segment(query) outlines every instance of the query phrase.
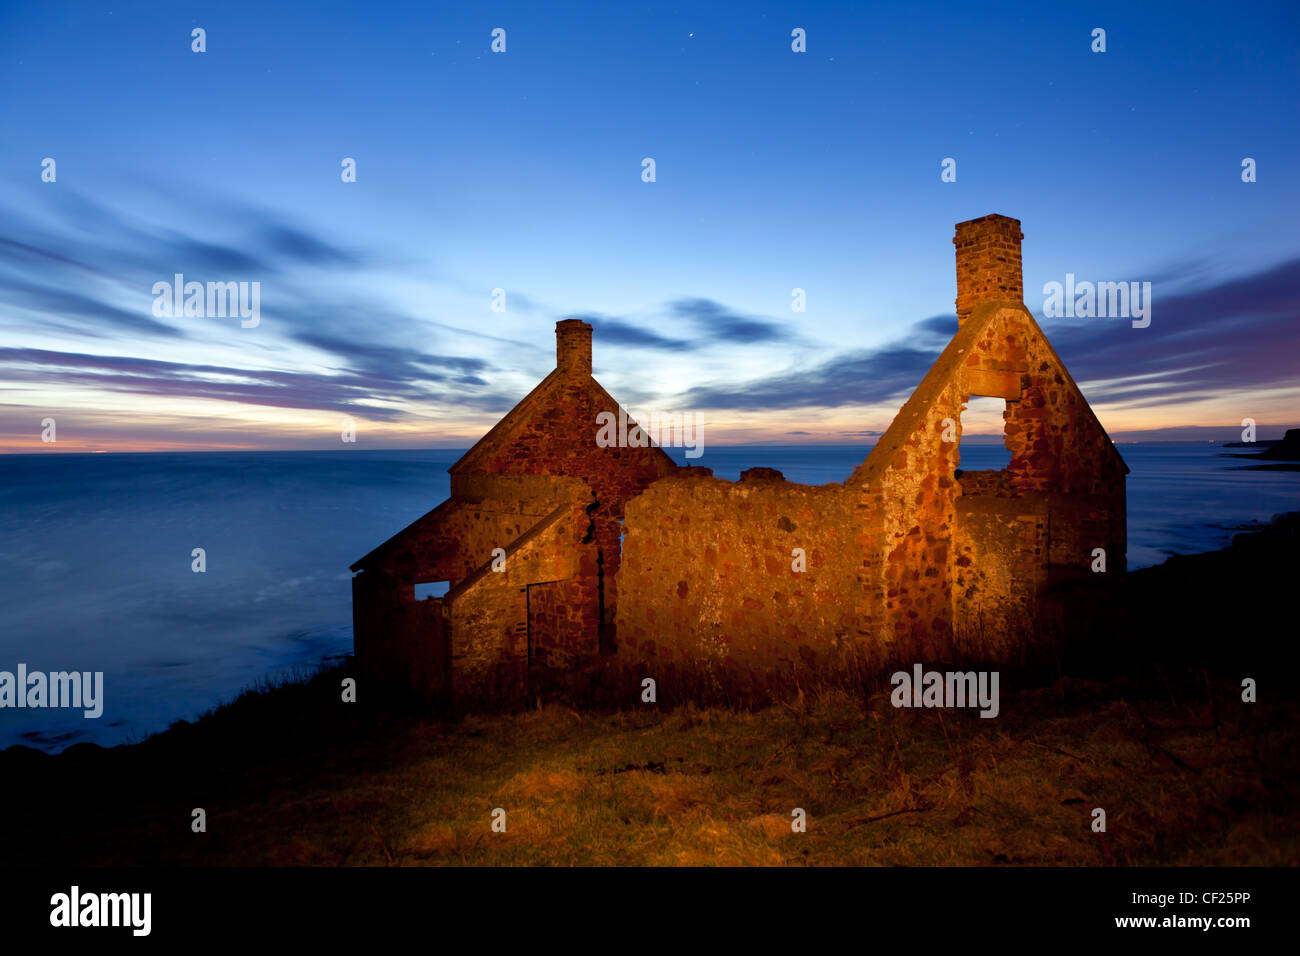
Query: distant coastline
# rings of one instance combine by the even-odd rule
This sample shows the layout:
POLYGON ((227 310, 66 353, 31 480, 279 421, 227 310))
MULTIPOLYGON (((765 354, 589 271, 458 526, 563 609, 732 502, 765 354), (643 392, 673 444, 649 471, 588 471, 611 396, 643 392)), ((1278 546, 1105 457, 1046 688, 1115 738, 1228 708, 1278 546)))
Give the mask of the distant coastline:
POLYGON ((1254 455, 1226 455, 1224 456, 1266 463, 1249 466, 1256 470, 1300 471, 1300 429, 1288 429, 1282 440, 1270 440, 1251 443, 1243 442, 1228 443, 1225 447, 1256 447, 1263 446, 1263 450, 1254 455))

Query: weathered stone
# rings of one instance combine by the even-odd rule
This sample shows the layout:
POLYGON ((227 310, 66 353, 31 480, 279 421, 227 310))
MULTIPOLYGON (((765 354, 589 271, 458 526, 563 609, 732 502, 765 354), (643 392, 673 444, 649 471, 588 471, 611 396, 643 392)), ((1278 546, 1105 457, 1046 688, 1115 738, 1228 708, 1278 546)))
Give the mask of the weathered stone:
POLYGON ((841 484, 810 486, 789 482, 774 468, 748 468, 735 483, 715 478, 709 468, 679 468, 658 448, 598 446, 596 414, 620 408, 591 376, 591 326, 574 319, 557 323, 557 369, 451 468, 453 496, 353 566, 356 655, 363 670, 423 694, 457 703, 515 701, 540 688, 564 687, 580 695, 599 676, 655 676, 663 687, 730 684, 744 691, 767 692, 817 674, 857 673, 909 660, 962 657, 1001 662, 1017 655, 1041 622, 1045 589, 1065 576, 1088 574, 1092 548, 1106 548, 1108 574, 1125 570, 1125 464, 1021 299, 1020 223, 1002 216, 985 216, 956 226, 958 331, 864 462, 841 484), (959 471, 959 444, 942 440, 974 394, 1006 398, 1004 439, 1013 458, 1003 471, 959 471), (452 587, 441 600, 414 601, 415 583, 446 579, 452 587), (505 570, 492 570, 494 548, 505 549, 505 570))

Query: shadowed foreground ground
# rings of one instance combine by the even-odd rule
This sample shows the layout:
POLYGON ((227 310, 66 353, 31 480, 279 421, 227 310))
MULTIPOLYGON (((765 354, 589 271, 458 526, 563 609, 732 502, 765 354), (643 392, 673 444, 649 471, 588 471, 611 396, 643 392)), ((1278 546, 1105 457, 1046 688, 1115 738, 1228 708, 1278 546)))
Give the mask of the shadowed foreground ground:
POLYGON ((1177 560, 1130 576, 1123 593, 1100 608, 1078 651, 1062 659, 1071 676, 1015 691, 1004 677, 1000 717, 986 721, 972 711, 894 709, 886 694, 827 690, 759 710, 676 708, 583 714, 555 704, 517 715, 469 716, 458 723, 388 716, 340 701, 341 671, 246 695, 229 707, 129 748, 74 747, 56 758, 18 747, 0 754, 1 865, 64 863, 225 865, 610 864, 648 865, 1296 864, 1299 781, 1293 660, 1294 620, 1271 622, 1242 601, 1284 602, 1297 572, 1293 531, 1275 532, 1241 537, 1232 550, 1177 560), (1259 680, 1260 703, 1241 702, 1241 677, 1259 680), (191 809, 207 810, 207 833, 191 833, 191 809), (792 809, 807 810, 807 833, 791 832, 792 809), (1107 833, 1091 831, 1094 807, 1106 809, 1107 833), (492 810, 506 810, 506 833, 491 833, 492 810))

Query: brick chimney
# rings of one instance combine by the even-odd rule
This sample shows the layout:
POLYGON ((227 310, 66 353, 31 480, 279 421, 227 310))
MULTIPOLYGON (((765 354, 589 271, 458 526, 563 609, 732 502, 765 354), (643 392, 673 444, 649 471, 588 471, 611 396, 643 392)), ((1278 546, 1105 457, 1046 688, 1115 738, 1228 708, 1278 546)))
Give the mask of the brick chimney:
POLYGON ((991 214, 955 225, 957 293, 956 305, 959 327, 970 315, 977 304, 988 301, 1004 301, 1023 302, 1023 288, 1021 254, 1021 221, 996 214, 991 214))
POLYGON ((577 319, 567 319, 556 322, 557 356, 557 369, 566 376, 592 375, 592 325, 577 319))

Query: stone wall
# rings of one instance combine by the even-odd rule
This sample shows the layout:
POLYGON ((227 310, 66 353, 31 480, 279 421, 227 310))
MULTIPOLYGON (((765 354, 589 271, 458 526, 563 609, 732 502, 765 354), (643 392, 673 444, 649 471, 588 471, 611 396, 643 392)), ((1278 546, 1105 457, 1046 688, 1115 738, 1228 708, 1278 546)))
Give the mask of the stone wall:
POLYGON ((451 498, 412 525, 368 561, 365 573, 380 572, 407 586, 417 582, 448 581, 453 586, 491 560, 494 549, 504 548, 527 531, 563 501, 591 500, 591 492, 580 479, 546 476, 475 476, 476 480, 466 482, 472 493, 451 498))
POLYGON ((593 560, 583 564, 581 594, 568 597, 590 605, 598 623, 598 647, 611 652, 618 599, 619 539, 625 504, 659 478, 675 473, 677 466, 661 449, 653 447, 602 447, 597 444, 598 416, 603 413, 619 414, 619 404, 592 378, 591 325, 577 320, 557 322, 557 369, 452 470, 452 494, 472 493, 480 484, 496 476, 529 477, 536 476, 579 477, 589 489, 590 543, 594 543, 593 560))
POLYGON ((889 651, 888 657, 935 661, 946 649, 952 629, 950 590, 951 539, 955 522, 955 502, 959 492, 954 474, 959 462, 962 396, 958 382, 949 380, 913 408, 905 407, 898 417, 909 426, 898 445, 877 446, 864 464, 871 464, 879 448, 884 454, 880 466, 853 483, 861 514, 869 517, 869 547, 879 556, 876 609, 862 608, 863 617, 872 621, 877 642, 889 651))
POLYGON ((646 676, 660 681, 662 700, 686 699, 717 691, 760 698, 826 677, 871 678, 901 663, 1006 663, 1023 654, 1040 632, 1046 600, 1062 580, 1090 574, 1095 548, 1105 549, 1108 574, 1124 571, 1126 466, 1022 300, 1020 223, 1004 216, 986 216, 956 226, 958 330, 864 462, 841 484, 809 486, 790 483, 772 469, 750 468, 737 483, 714 478, 708 469, 679 469, 659 448, 598 445, 599 415, 621 409, 592 376, 591 325, 574 319, 557 323, 557 367, 451 469, 453 498, 354 566, 358 658, 410 669, 409 681, 449 689, 457 702, 509 702, 557 687, 589 692, 598 670, 608 670, 620 700, 646 676), (959 473, 962 414, 974 396, 1003 398, 1007 469, 959 473), (415 606, 413 583, 451 580, 447 598, 415 606), (495 573, 487 565, 495 547, 507 548, 507 571, 495 573))
POLYGON ((449 704, 451 699, 451 672, 449 626, 443 600, 430 598, 422 601, 394 599, 394 582, 378 574, 367 572, 355 576, 352 580, 356 666, 368 686, 364 693, 371 693, 380 688, 449 704))
POLYGON ((862 673, 902 662, 1008 661, 1025 653, 1034 639, 1043 593, 1064 577, 1088 574, 1093 547, 1104 547, 1123 570, 1123 462, 1023 305, 990 299, 980 301, 862 465, 842 485, 800 486, 755 468, 735 484, 685 473, 658 482, 628 504, 618 625, 620 654, 647 667, 646 675, 684 669, 761 693, 799 674, 842 672, 849 660, 862 673), (963 410, 975 394, 1005 398, 1006 440, 1013 462, 1002 471, 958 475, 963 410), (789 573, 789 550, 797 545, 809 550, 809 570, 800 576, 789 573))
POLYGON ((471 706, 489 701, 502 705, 524 701, 534 680, 542 680, 540 669, 564 663, 534 651, 538 621, 529 619, 530 587, 551 582, 565 582, 567 601, 552 602, 552 615, 547 622, 550 636, 577 655, 594 656, 597 636, 593 605, 582 586, 581 566, 592 550, 582 543, 590 524, 584 508, 564 505, 506 549, 504 571, 483 568, 445 595, 450 621, 450 654, 454 699, 458 706, 471 706))
POLYGON ((1034 637, 1039 594, 1047 583, 1045 559, 1048 548, 1048 507, 1044 496, 1036 495, 1014 498, 965 494, 957 499, 953 552, 952 586, 953 646, 948 658, 954 664, 978 659, 1009 662, 1017 657, 1034 637))
POLYGON ((852 513, 841 485, 809 486, 790 483, 769 469, 752 469, 734 483, 713 478, 706 469, 692 469, 683 476, 661 480, 629 504, 626 517, 618 615, 618 656, 627 666, 657 680, 700 679, 759 694, 815 673, 840 669, 859 646, 851 596, 855 583, 852 513), (805 571, 795 571, 795 549, 803 549, 805 571))
POLYGON ((1103 548, 1107 554, 1107 574, 1125 571, 1126 533, 1126 465, 1046 338, 1024 332, 1032 318, 1022 308, 1000 310, 990 329, 989 354, 1014 355, 1016 363, 1023 362, 1018 401, 1008 401, 1005 417, 1005 441, 1013 456, 1005 472, 1011 494, 1047 493, 1050 510, 1051 548, 1045 559, 1053 568, 1053 579, 1090 572, 1093 548, 1103 548))

